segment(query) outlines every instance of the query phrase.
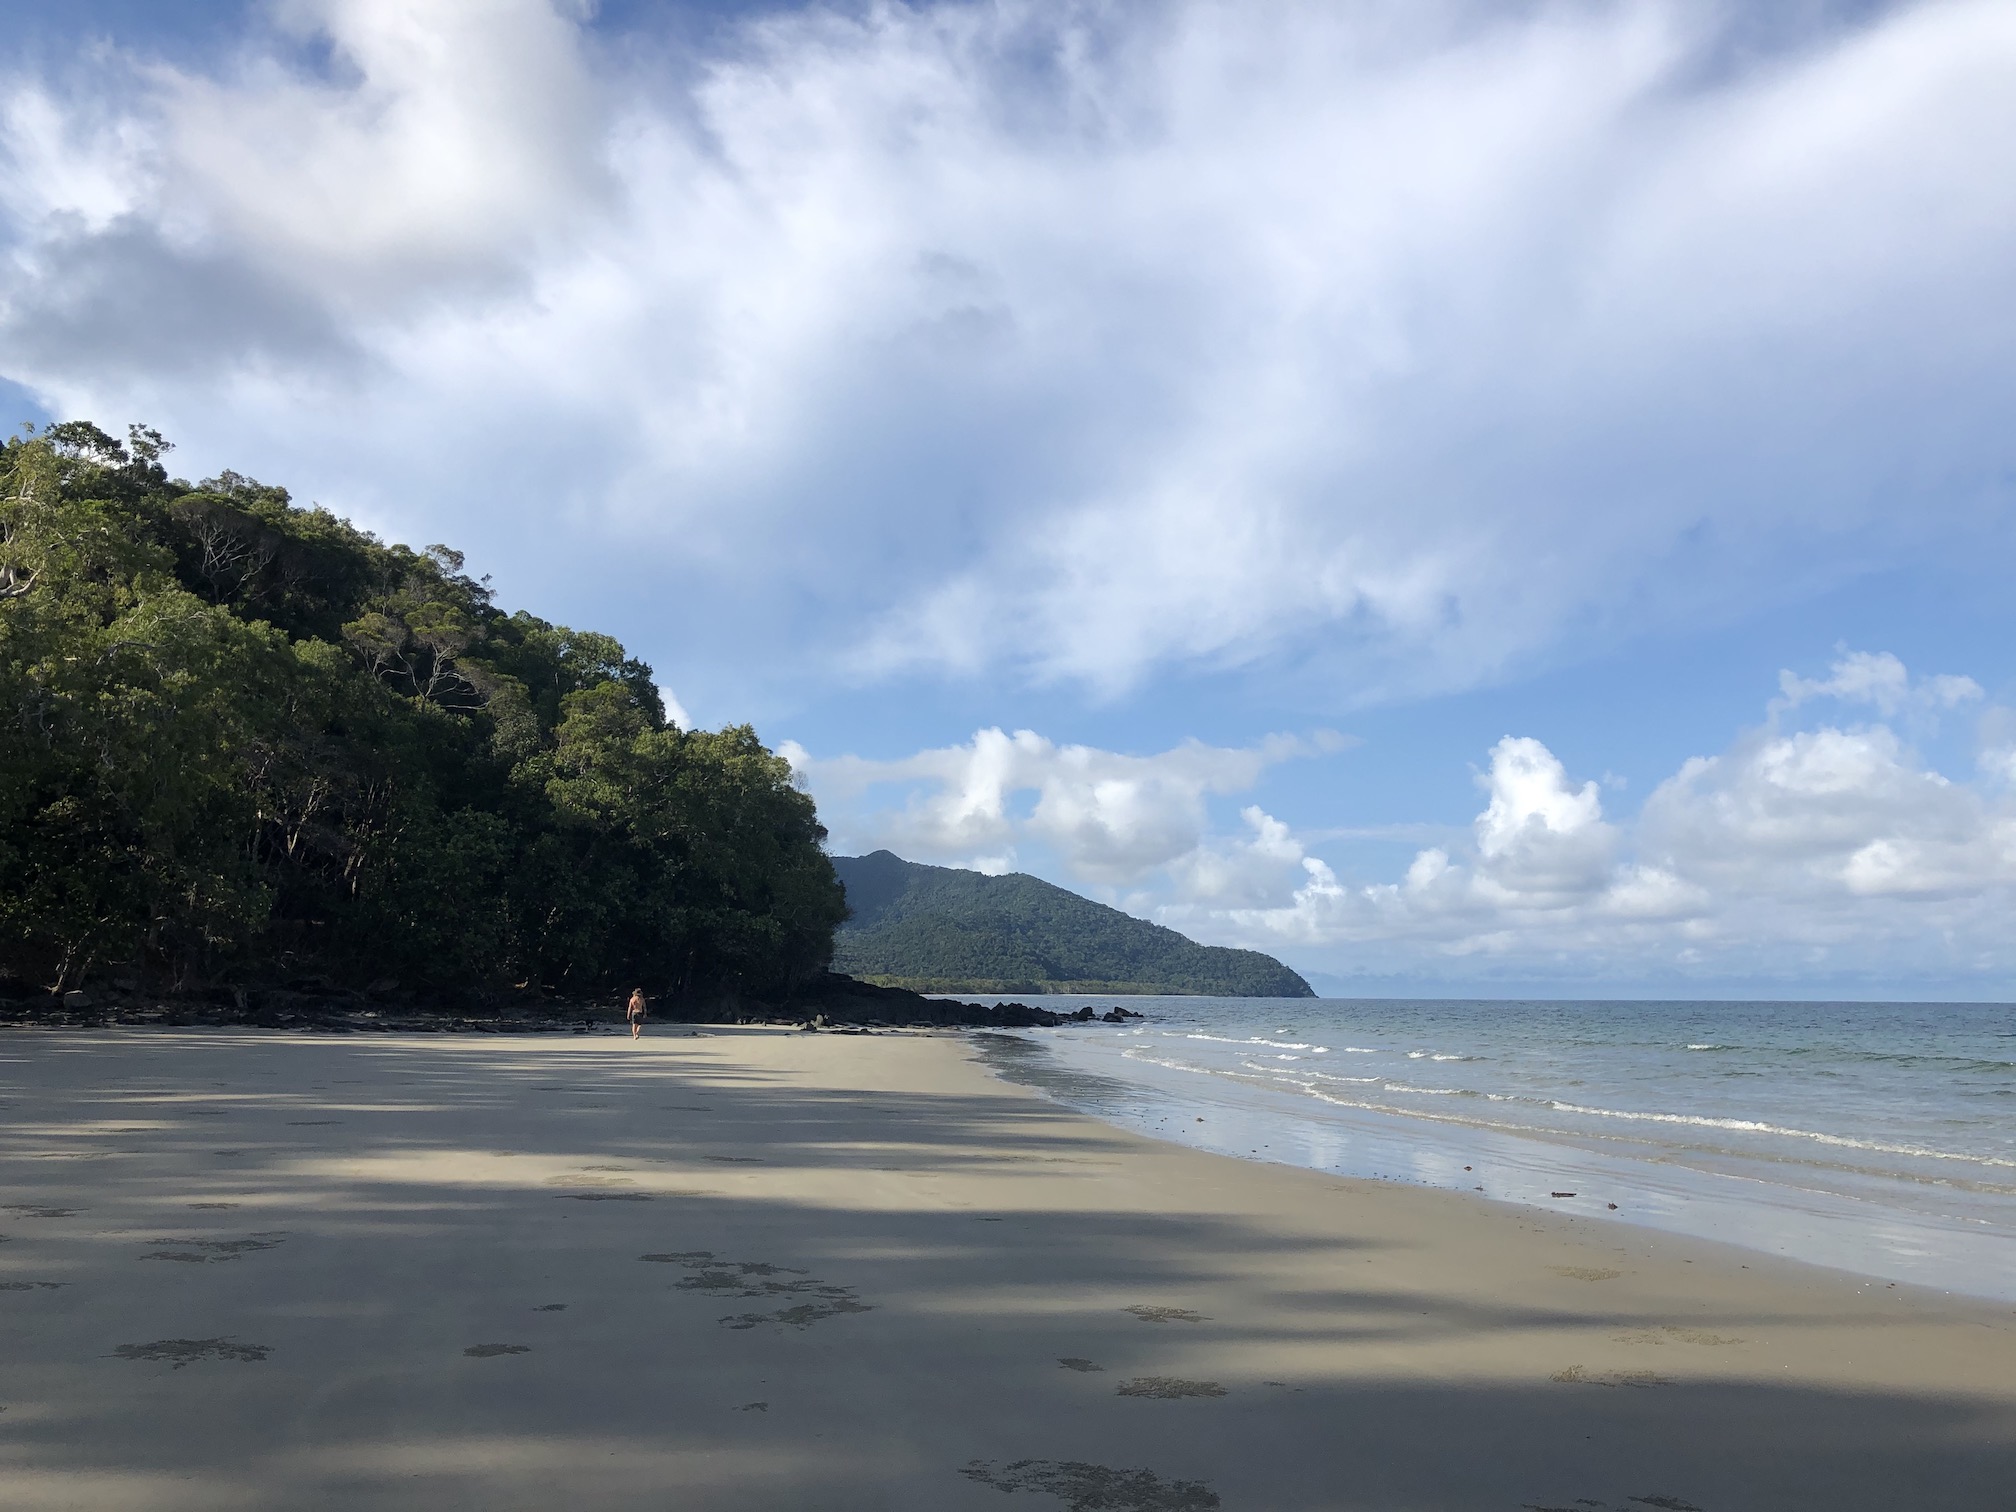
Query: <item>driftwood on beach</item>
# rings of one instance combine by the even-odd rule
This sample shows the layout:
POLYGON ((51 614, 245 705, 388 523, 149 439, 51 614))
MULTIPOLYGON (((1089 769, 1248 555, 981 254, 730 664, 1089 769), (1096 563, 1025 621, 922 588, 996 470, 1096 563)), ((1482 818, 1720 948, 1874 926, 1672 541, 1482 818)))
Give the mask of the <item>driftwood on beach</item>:
MULTIPOLYGON (((389 979, 357 991, 318 977, 307 977, 261 986, 215 985, 168 993, 146 991, 137 981, 57 995, 30 990, 13 997, 0 996, 0 1024, 83 1027, 107 1025, 228 1026, 367 1031, 448 1032, 579 1032, 624 1019, 617 1001, 584 1001, 524 990, 408 991, 389 979)), ((774 1024, 836 1029, 894 1027, 1052 1027, 1075 1023, 1120 1022, 1140 1016, 1116 1005, 1101 1016, 1088 1007, 1067 1013, 1016 1003, 992 1005, 937 999, 828 972, 777 1002, 728 994, 655 1000, 651 1020, 687 1024, 774 1024)))

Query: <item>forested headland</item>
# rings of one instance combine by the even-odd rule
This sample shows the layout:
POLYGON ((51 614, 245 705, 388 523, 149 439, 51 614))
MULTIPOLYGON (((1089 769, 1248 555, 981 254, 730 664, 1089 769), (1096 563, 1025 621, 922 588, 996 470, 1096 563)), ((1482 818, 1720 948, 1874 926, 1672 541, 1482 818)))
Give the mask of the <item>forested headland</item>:
POLYGON ((6 441, 0 463, 0 987, 48 992, 113 981, 184 993, 295 979, 476 995, 514 989, 584 998, 637 985, 670 996, 782 995, 823 974, 845 905, 811 800, 749 727, 686 731, 668 720, 650 669, 609 637, 502 609, 453 548, 387 545, 328 512, 229 471, 194 484, 170 477, 160 435, 136 427, 124 442, 74 421, 6 441))
POLYGON ((1278 960, 1261 952, 1202 945, 1173 930, 1145 921, 1024 873, 999 876, 910 862, 884 850, 866 856, 833 858, 853 911, 835 939, 838 967, 874 983, 933 993, 1038 994, 1155 994, 1304 997, 1315 995, 1305 980, 1278 960))

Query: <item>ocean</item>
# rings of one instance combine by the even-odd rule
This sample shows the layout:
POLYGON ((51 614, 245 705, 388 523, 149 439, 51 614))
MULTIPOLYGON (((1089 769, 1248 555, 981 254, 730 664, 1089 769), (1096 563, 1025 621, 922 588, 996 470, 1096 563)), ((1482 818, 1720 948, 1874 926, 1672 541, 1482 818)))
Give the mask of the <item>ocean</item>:
POLYGON ((1084 997, 1040 999, 1051 1008, 1126 1006, 1148 1022, 977 1035, 986 1060, 1000 1074, 1074 1108, 1135 1130, 1232 1156, 1435 1187, 1711 1239, 1885 1280, 2016 1301, 2016 1005, 1878 1003, 1453 1001, 1084 997))

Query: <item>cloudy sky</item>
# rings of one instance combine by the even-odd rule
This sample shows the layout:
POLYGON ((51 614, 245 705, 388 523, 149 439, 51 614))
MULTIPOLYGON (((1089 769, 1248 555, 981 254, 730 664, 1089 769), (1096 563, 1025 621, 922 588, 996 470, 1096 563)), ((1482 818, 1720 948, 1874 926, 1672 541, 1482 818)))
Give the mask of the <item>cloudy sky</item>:
POLYGON ((2016 512, 2016 5, 1989 3, 1469 3, 1449 1, 737 5, 718 0, 16 0, 0 74, 0 402, 8 419, 158 425, 190 478, 236 467, 401 540, 460 545, 510 606, 621 635, 694 722, 750 721, 800 767, 844 853, 886 845, 918 860, 1035 872, 1211 940, 1271 950, 1336 992, 2016 996, 2016 512))

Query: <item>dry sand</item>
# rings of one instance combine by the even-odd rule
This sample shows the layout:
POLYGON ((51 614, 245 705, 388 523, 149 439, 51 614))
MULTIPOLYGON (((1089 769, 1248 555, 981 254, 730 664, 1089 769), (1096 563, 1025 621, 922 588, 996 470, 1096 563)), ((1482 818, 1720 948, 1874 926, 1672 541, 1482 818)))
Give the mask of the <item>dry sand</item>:
POLYGON ((810 1512, 1291 1512, 1333 1508, 1713 1512, 2016 1507, 2016 1312, 1595 1221, 1205 1155, 1112 1130, 993 1080, 958 1036, 655 1031, 650 1037, 324 1037, 130 1030, 94 1036, 23 1031, 0 1038, 6 1192, 0 1219, 0 1506, 29 1509, 806 1509, 810 1512))

